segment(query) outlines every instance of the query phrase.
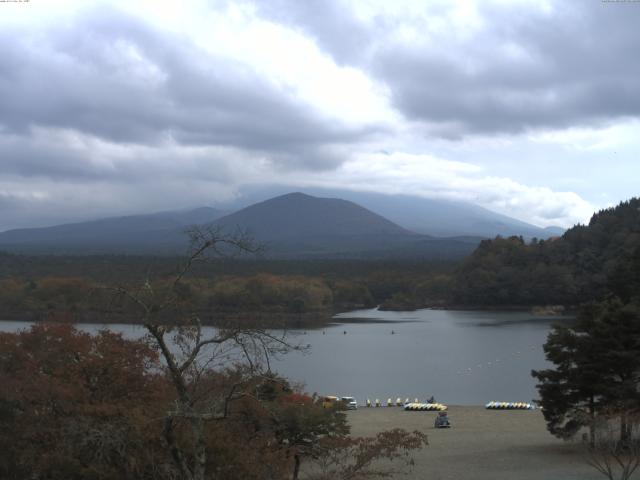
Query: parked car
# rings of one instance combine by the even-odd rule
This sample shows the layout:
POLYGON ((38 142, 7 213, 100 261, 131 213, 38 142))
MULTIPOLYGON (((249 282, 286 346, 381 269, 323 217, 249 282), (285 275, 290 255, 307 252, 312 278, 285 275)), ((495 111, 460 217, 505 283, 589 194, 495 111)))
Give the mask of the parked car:
POLYGON ((345 406, 348 409, 357 409, 357 402, 354 397, 344 396, 346 397, 341 397, 341 401, 345 406))
POLYGON ((443 411, 439 411, 437 418, 436 416, 434 427, 437 428, 450 428, 451 426, 449 419, 447 415, 447 412, 443 411))

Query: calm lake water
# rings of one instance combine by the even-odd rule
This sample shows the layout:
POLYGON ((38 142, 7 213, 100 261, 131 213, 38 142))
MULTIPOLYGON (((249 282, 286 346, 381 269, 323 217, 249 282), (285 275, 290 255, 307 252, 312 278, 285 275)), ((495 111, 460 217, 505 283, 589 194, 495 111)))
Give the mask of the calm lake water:
MULTIPOLYGON (((560 318, 535 316, 522 312, 455 311, 423 310, 412 312, 383 312, 373 309, 355 311, 337 315, 333 324, 322 329, 290 331, 296 342, 310 346, 308 353, 292 352, 272 362, 273 368, 293 381, 304 383, 307 391, 344 396, 354 396, 361 405, 369 398, 372 402, 377 398, 384 402, 389 398, 418 398, 423 401, 432 394, 438 402, 454 405, 479 405, 491 400, 508 401, 530 401, 537 397, 534 380, 529 371, 547 367, 542 347, 552 323, 568 321, 560 318)), ((124 333, 128 337, 139 337, 145 333, 141 326, 112 324, 108 328, 124 333)), ((14 331, 25 326, 25 322, 0 322, 0 331, 14 331)), ((79 328, 94 332, 101 325, 83 324, 79 328)))

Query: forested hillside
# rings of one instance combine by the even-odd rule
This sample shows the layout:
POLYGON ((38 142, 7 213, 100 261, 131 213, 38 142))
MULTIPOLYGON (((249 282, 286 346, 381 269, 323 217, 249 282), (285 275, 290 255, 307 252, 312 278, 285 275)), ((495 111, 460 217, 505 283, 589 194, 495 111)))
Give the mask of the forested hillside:
MULTIPOLYGON (((347 260, 266 260, 216 259, 193 266, 192 274, 184 281, 189 290, 184 292, 201 311, 209 313, 202 317, 209 322, 210 315, 242 314, 275 316, 283 314, 294 315, 298 321, 299 314, 308 313, 314 314, 310 321, 319 315, 328 319, 333 312, 373 306, 384 302, 395 295, 406 296, 414 287, 451 272, 455 264, 447 262, 392 260, 367 261, 347 260)), ((157 285, 162 285, 176 270, 183 259, 175 257, 124 256, 110 255, 84 256, 31 256, 0 253, 0 319, 25 319, 64 318, 79 321, 103 321, 109 306, 109 300, 100 289, 101 284, 136 285, 150 278, 157 285)), ((135 318, 118 317, 117 321, 135 321, 135 318)))
MULTIPOLYGON (((322 313, 329 315, 334 311, 382 305, 382 308, 398 310, 426 307, 528 307, 538 305, 575 306, 614 294, 626 303, 640 292, 640 199, 634 198, 615 207, 598 212, 587 225, 574 227, 559 238, 526 242, 521 236, 483 241, 473 253, 460 263, 392 259, 372 261, 356 260, 248 260, 220 259, 195 266, 187 284, 193 301, 204 311, 223 313, 234 312, 279 314, 322 313)), ((104 311, 105 306, 96 289, 100 284, 117 282, 123 284, 139 281, 140 271, 161 283, 181 263, 178 257, 115 256, 35 256, 0 254, 0 314, 10 318, 44 318, 59 314, 79 320, 90 321, 104 311)))
POLYGON ((611 293, 628 300, 640 291, 640 199, 634 198, 615 207, 595 213, 588 224, 576 226, 566 232, 562 237, 545 241, 533 241, 528 244, 520 237, 502 238, 483 241, 475 252, 463 262, 452 278, 451 301, 458 304, 481 305, 519 305, 556 304, 573 305, 601 298, 611 293))

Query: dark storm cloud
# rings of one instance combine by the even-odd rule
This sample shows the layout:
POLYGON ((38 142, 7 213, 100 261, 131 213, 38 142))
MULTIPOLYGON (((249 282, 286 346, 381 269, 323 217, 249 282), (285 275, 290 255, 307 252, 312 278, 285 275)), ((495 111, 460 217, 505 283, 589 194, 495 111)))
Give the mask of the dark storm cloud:
POLYGON ((441 32, 431 28, 453 4, 425 5, 423 17, 375 18, 365 25, 354 16, 347 3, 335 1, 311 2, 295 2, 280 0, 275 7, 262 8, 263 14, 277 21, 287 21, 304 30, 339 62, 351 63, 364 69, 388 85, 393 105, 408 118, 423 123, 431 135, 457 138, 469 134, 517 133, 530 129, 550 129, 577 126, 596 126, 620 119, 640 116, 640 63, 637 58, 640 47, 640 4, 631 2, 552 2, 551 10, 518 2, 510 5, 479 2, 478 12, 481 20, 480 28, 452 25, 441 32), (403 26, 423 34, 423 38, 412 43, 394 37, 393 30, 403 26))
MULTIPOLYGON (((71 129, 122 144, 153 144, 169 138, 183 145, 220 145, 263 152, 281 160, 286 159, 302 167, 325 168, 319 155, 309 155, 308 160, 296 153, 320 150, 326 145, 353 142, 370 133, 370 129, 353 129, 322 117, 284 90, 277 87, 246 66, 205 52, 183 37, 157 31, 139 20, 108 9, 98 9, 76 18, 68 24, 61 23, 41 33, 6 30, 0 33, 0 42, 7 47, 0 55, 0 126, 5 134, 28 135, 31 128, 38 127, 71 129)), ((37 163, 35 158, 21 162, 25 165, 37 163)))

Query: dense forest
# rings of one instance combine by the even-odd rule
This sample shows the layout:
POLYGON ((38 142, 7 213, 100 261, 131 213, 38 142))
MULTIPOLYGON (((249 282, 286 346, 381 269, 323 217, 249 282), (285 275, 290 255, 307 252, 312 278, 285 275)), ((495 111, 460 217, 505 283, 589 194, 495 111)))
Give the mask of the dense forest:
POLYGON ((531 305, 550 304, 575 305, 603 297, 611 293, 626 301, 640 288, 640 199, 635 198, 594 214, 588 225, 578 225, 569 230, 560 238, 544 241, 533 241, 527 243, 518 237, 483 241, 476 251, 462 263, 453 276, 451 299, 454 303, 484 305, 531 305))
MULTIPOLYGON (((453 270, 454 263, 398 260, 394 261, 316 260, 212 259, 195 265, 184 283, 183 295, 202 312, 204 321, 214 324, 217 317, 241 314, 268 317, 273 321, 276 316, 289 322, 303 322, 307 325, 328 320, 334 312, 379 305, 396 295, 410 294, 416 286, 453 270)), ((124 309, 114 309, 105 286, 132 286, 147 280, 160 289, 176 271, 183 259, 175 257, 125 256, 35 256, 0 254, 0 316, 6 319, 34 319, 53 318, 77 321, 103 321, 108 313, 112 321, 135 321, 117 313, 124 309)))
POLYGON ((483 241, 472 254, 451 270, 435 272, 417 282, 409 289, 396 292, 382 305, 396 309, 422 307, 455 307, 459 308, 557 306, 573 308, 583 303, 614 295, 626 302, 640 291, 640 199, 634 198, 615 207, 603 210, 593 215, 588 225, 577 225, 560 237, 544 240, 533 239, 528 242, 521 237, 497 238, 483 241))
MULTIPOLYGON (((216 316, 242 312, 265 315, 288 315, 299 322, 303 315, 327 319, 332 312, 380 305, 382 309, 516 307, 555 305, 571 307, 612 293, 626 302, 640 287, 640 200, 635 198, 594 214, 588 225, 576 225, 562 236, 554 239, 525 241, 522 237, 497 238, 483 241, 473 253, 460 263, 427 261, 389 260, 311 260, 215 259, 195 265, 185 282, 184 296, 202 311, 210 312, 207 321, 214 322, 216 316)), ((5 318, 63 318, 79 321, 95 321, 108 310, 110 298, 101 288, 105 285, 132 285, 148 279, 159 288, 178 268, 180 257, 164 257, 111 255, 87 256, 27 256, 0 253, 0 314, 5 318)))

